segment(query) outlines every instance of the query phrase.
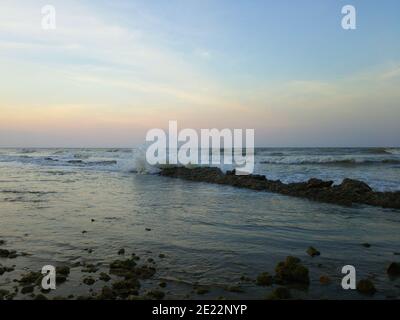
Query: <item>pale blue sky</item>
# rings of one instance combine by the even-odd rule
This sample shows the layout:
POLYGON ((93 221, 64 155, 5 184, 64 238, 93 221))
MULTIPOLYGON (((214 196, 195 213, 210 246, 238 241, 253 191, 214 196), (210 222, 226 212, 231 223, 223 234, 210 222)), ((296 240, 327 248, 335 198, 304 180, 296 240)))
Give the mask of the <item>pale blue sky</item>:
POLYGON ((400 1, 320 1, 316 0, 294 1, 163 0, 139 1, 114 0, 84 1, 17 1, 3 0, 0 13, 0 113, 0 146, 128 146, 142 144, 147 130, 156 127, 166 127, 169 120, 178 120, 180 127, 207 128, 256 128, 256 144, 262 146, 348 146, 399 145, 400 117, 400 1), (46 4, 53 4, 57 11, 57 30, 42 31, 40 8, 46 4), (357 30, 346 31, 341 28, 341 7, 347 4, 355 5, 357 12, 357 30))

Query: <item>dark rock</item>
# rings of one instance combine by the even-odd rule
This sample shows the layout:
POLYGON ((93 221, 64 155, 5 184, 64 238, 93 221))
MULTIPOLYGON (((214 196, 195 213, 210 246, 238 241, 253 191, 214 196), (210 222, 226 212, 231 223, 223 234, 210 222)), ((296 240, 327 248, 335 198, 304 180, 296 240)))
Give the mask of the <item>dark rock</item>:
POLYGON ((376 289, 371 280, 367 279, 363 279, 365 280, 360 280, 357 284, 357 291, 363 294, 368 295, 373 295, 376 291, 376 289))
POLYGON ((307 254, 311 256, 312 257, 319 256, 320 254, 320 252, 318 250, 311 246, 311 248, 310 246, 307 250, 307 254))
POLYGON ((360 194, 372 192, 372 189, 365 183, 357 180, 349 179, 344 179, 341 185, 339 185, 339 188, 350 193, 356 193, 360 194))
POLYGON ((9 250, 4 249, 0 249, 0 257, 6 258, 8 257, 10 253, 9 250))
POLYGON ((165 258, 165 254, 161 254, 163 253, 159 254, 159 258, 165 258))
POLYGON ((387 274, 391 277, 400 277, 400 263, 392 262, 389 266, 387 270, 387 274))
POLYGON ((256 280, 256 284, 260 286, 268 286, 272 285, 273 281, 273 279, 271 275, 267 272, 266 272, 259 274, 256 280))
POLYGON ((125 250, 126 249, 122 248, 118 251, 118 255, 124 255, 125 254, 125 250))
POLYGON ((26 286, 21 289, 21 293, 24 294, 32 293, 34 290, 34 286, 32 285, 28 285, 30 286, 26 286))
POLYGON ((56 274, 62 275, 64 276, 68 276, 70 273, 70 268, 67 266, 57 266, 56 269, 56 274))
POLYGON ((153 229, 147 228, 144 229, 147 231, 151 231, 153 229))
POLYGON ((39 294, 35 296, 33 300, 48 300, 47 297, 42 294, 39 294))
POLYGON ((367 243, 363 243, 362 245, 363 247, 370 248, 371 246, 371 244, 367 243))
POLYGON ((165 294, 163 291, 158 290, 154 289, 156 290, 152 290, 148 292, 147 291, 147 296, 152 299, 158 300, 162 300, 164 298, 165 294))
POLYGON ((297 283, 301 284, 308 285, 310 281, 309 276, 309 272, 307 268, 300 263, 300 259, 290 256, 288 256, 284 262, 278 263, 275 269, 276 274, 275 278, 278 283, 297 283))
POLYGON ((99 279, 103 281, 107 282, 112 279, 111 278, 107 273, 102 272, 101 274, 100 272, 100 276, 99 279))
POLYGON ((230 292, 237 293, 242 293, 245 291, 239 286, 229 286, 225 288, 225 290, 230 292))
POLYGON ((14 259, 18 257, 18 255, 16 251, 10 251, 8 257, 10 259, 14 259))
POLYGON ((167 286, 166 282, 160 282, 159 285, 160 287, 165 288, 167 286))
POLYGON ((115 300, 117 297, 117 293, 110 288, 106 286, 104 287, 103 287, 101 292, 97 297, 98 300, 115 300))
POLYGON ((92 264, 86 264, 82 270, 81 271, 85 273, 94 273, 98 271, 99 270, 98 267, 92 264))
POLYGON ((117 294, 119 296, 123 298, 125 298, 131 295, 138 295, 138 291, 140 288, 140 284, 138 280, 136 279, 131 278, 131 279, 124 280, 113 283, 112 288, 117 294))
POLYGON ((67 276, 60 274, 56 274, 56 284, 61 284, 67 281, 67 276))
POLYGON ((310 199, 310 200, 350 206, 354 203, 358 203, 389 208, 400 208, 400 191, 392 192, 375 192, 366 184, 360 181, 349 179, 344 179, 342 183, 336 186, 332 185, 332 181, 324 181, 317 179, 311 179, 307 182, 285 184, 280 181, 269 180, 262 176, 253 175, 243 176, 235 175, 234 170, 225 174, 218 168, 204 167, 187 168, 178 166, 174 167, 169 166, 161 169, 160 175, 174 178, 178 178, 192 181, 205 182, 225 185, 256 190, 262 190, 292 196, 310 199))
POLYGON ((197 294, 199 295, 203 295, 209 293, 209 289, 205 288, 198 288, 196 291, 197 294))
POLYGON ((327 276, 321 276, 319 280, 321 284, 326 285, 331 283, 331 279, 327 276))
POLYGON ((91 277, 87 277, 83 279, 83 283, 90 286, 94 284, 96 282, 95 279, 94 279, 91 277))
POLYGON ((290 290, 284 287, 277 287, 267 298, 267 299, 272 300, 284 300, 291 299, 291 295, 290 290))
POLYGON ((10 292, 8 290, 0 289, 0 301, 1 301, 7 298, 10 294, 10 292))
POLYGON ((7 242, 4 240, 0 240, 0 246, 5 244, 7 242))
POLYGON ((83 234, 87 233, 87 231, 85 230, 83 230, 82 233, 83 234))
POLYGON ((37 284, 41 282, 43 275, 40 273, 42 272, 30 272, 27 274, 23 275, 19 282, 24 285, 33 284, 37 284))

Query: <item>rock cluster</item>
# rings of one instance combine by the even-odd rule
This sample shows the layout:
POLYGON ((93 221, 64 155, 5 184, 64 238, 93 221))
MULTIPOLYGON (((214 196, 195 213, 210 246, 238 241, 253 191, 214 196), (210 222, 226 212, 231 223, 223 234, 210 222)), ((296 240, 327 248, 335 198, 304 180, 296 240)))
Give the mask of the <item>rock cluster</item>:
POLYGON ((225 185, 262 191, 267 191, 281 194, 309 199, 315 201, 331 203, 350 206, 354 203, 391 208, 400 209, 400 191, 392 192, 377 192, 372 190, 366 183, 356 180, 348 179, 344 179, 342 183, 338 185, 333 185, 333 181, 325 181, 313 178, 306 182, 294 183, 285 184, 279 180, 270 180, 262 175, 248 175, 240 176, 235 174, 235 171, 228 171, 225 175, 219 168, 211 167, 199 167, 189 168, 178 166, 163 167, 159 174, 163 176, 201 182, 205 182, 225 185))

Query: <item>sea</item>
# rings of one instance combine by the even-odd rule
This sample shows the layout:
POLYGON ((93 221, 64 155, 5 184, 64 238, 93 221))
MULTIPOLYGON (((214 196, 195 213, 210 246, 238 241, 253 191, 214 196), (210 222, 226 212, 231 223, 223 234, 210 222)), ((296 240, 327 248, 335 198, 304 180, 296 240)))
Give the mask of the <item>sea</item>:
MULTIPOLYGON (((39 271, 45 265, 67 265, 72 268, 68 281, 58 286, 56 290, 46 294, 50 298, 63 296, 73 299, 83 295, 96 295, 102 287, 110 284, 98 279, 99 272, 107 272, 111 261, 122 258, 117 252, 123 247, 127 258, 134 252, 142 263, 154 264, 157 270, 153 278, 143 281, 139 295, 159 287, 160 282, 165 282, 165 299, 265 299, 276 286, 264 287, 256 285, 254 280, 262 271, 274 275, 275 265, 290 255, 298 257, 309 270, 311 282, 306 288, 290 287, 294 299, 396 299, 400 298, 400 280, 389 278, 386 271, 390 262, 400 262, 400 211, 362 205, 349 207, 315 202, 272 193, 241 189, 228 186, 178 180, 157 175, 158 168, 147 165, 143 148, 68 149, 64 148, 2 148, 0 152, 0 239, 5 242, 0 249, 16 250, 19 256, 14 259, 0 258, 0 265, 13 267, 14 271, 0 275, 0 290, 15 290, 16 280, 29 271, 39 271), (347 264, 355 267, 358 280, 371 279, 378 291, 372 296, 365 296, 354 290, 344 290, 341 285, 342 269, 347 264), (90 287, 82 282, 85 276, 78 263, 98 265, 98 272, 92 275, 97 281, 90 287), (311 245, 322 253, 317 257, 308 256, 306 251, 311 245), (328 276, 332 282, 327 285, 320 284, 320 276, 328 276), (201 294, 195 289, 200 286, 208 289, 201 294)), ((378 191, 400 191, 400 148, 255 148, 255 173, 264 175, 268 178, 285 182, 298 182, 316 178, 333 181, 338 185, 345 177, 362 180, 378 191)), ((32 295, 17 291, 16 299, 33 299, 32 295)), ((40 293, 40 289, 36 288, 34 294, 40 293)))

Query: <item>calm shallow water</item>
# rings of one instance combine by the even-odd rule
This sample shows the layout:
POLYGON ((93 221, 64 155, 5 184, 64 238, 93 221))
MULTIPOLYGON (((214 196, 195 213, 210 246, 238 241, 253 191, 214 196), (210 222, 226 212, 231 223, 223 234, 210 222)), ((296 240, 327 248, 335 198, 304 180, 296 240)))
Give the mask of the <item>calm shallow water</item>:
MULTIPOLYGON (((348 208, 266 193, 223 186, 188 182, 151 175, 136 174, 123 169, 127 164, 121 165, 121 158, 128 162, 132 155, 128 151, 108 152, 106 160, 117 159, 117 164, 105 163, 104 152, 96 158, 84 155, 95 151, 79 151, 80 158, 97 164, 67 163, 66 151, 59 152, 65 159, 63 163, 54 164, 44 158, 49 157, 49 151, 19 152, 17 156, 35 156, 35 162, 28 158, 4 161, 11 154, 10 150, 1 150, 4 156, 0 166, 0 238, 8 242, 2 247, 32 254, 11 260, 0 258, 0 264, 8 266, 15 264, 17 270, 0 276, 0 288, 11 288, 16 284, 12 281, 28 270, 38 271, 44 265, 72 265, 77 262, 99 263, 100 271, 108 271, 108 264, 118 258, 117 251, 124 247, 128 255, 134 251, 143 260, 154 257, 158 271, 153 279, 143 282, 142 293, 150 288, 157 288, 160 280, 167 281, 167 298, 215 298, 220 297, 262 299, 272 288, 259 287, 239 279, 244 275, 253 278, 265 271, 273 273, 275 265, 289 254, 299 257, 310 270, 311 284, 307 290, 293 290, 294 297, 316 299, 342 299, 365 298, 357 293, 342 290, 340 286, 342 266, 349 264, 356 266, 358 279, 371 277, 378 291, 373 298, 400 298, 400 280, 389 280, 386 274, 388 263, 400 260, 400 256, 393 254, 400 251, 400 211, 368 207, 348 208), (211 286, 210 292, 202 297, 192 291, 195 283, 211 286), (310 245, 322 252, 320 257, 310 258, 305 251, 310 245), (225 286, 239 284, 245 293, 234 293, 224 290, 225 286), (319 282, 320 275, 329 275, 334 283, 323 287, 319 282), (366 242, 372 245, 369 249, 361 246, 366 242), (160 253, 166 254, 166 259, 157 258, 160 253), (42 162, 36 160, 40 155, 42 162)), ((84 276, 79 268, 72 268, 69 280, 48 296, 87 294, 91 288, 81 283, 84 276)), ((97 291, 105 285, 99 280, 92 288, 97 291)), ((30 298, 27 294, 17 298, 30 298)))

